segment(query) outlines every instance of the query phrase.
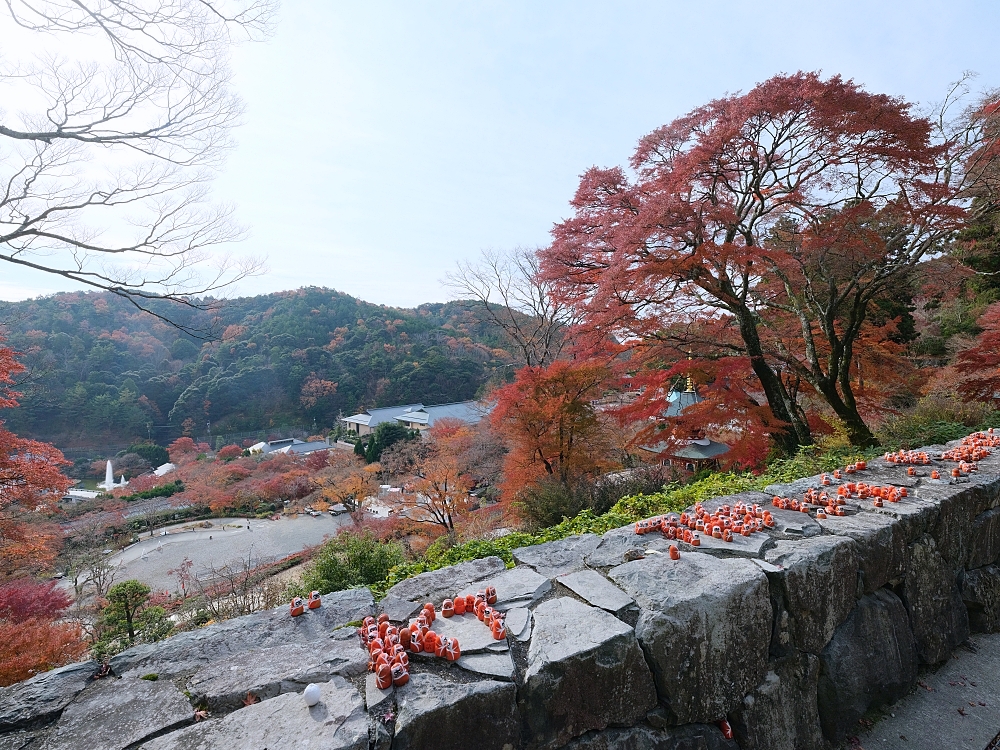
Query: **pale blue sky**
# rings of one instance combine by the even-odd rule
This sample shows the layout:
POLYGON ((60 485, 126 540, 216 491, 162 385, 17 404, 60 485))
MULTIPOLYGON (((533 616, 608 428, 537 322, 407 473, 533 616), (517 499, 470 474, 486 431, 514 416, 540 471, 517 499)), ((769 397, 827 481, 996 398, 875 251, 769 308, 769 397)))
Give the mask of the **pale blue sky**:
MULTIPOLYGON (((640 136, 724 92, 745 90, 776 73, 817 69, 854 78, 870 89, 922 103, 937 100, 964 69, 977 70, 981 86, 1000 85, 1000 58, 995 37, 1000 20, 996 2, 648 2, 344 2, 284 0, 276 33, 269 42, 242 48, 235 54, 236 84, 248 107, 245 125, 235 134, 239 143, 215 189, 218 199, 233 203, 252 233, 239 251, 268 257, 269 273, 241 284, 239 293, 252 294, 311 285, 329 286, 373 302, 410 306, 451 296, 440 282, 459 259, 472 257, 482 249, 545 244, 552 224, 565 216, 579 176, 588 166, 625 163, 640 136)), ((1 268, 0 298, 19 298, 58 289, 48 277, 1 268)))

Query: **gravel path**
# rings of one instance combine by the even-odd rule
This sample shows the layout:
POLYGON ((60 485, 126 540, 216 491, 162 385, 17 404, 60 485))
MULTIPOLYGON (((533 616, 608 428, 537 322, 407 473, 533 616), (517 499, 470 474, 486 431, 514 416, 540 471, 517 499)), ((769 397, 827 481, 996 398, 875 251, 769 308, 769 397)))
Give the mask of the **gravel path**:
POLYGON ((157 590, 175 591, 176 579, 168 574, 169 570, 177 568, 186 556, 195 563, 193 570, 196 575, 207 573, 211 566, 219 567, 250 555, 257 564, 279 559, 307 547, 318 544, 351 522, 348 515, 333 517, 327 514, 316 517, 303 515, 276 521, 250 519, 248 531, 246 518, 210 519, 211 528, 190 530, 195 524, 189 523, 158 530, 153 538, 145 537, 137 544, 111 557, 111 563, 121 566, 115 580, 137 579, 157 590), (159 535, 162 530, 169 531, 165 537, 159 535))

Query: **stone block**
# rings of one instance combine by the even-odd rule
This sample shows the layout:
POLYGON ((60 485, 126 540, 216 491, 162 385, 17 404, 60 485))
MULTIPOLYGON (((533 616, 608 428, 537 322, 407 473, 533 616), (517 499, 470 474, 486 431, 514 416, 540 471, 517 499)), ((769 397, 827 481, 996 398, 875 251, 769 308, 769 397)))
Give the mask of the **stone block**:
POLYGON ((72 664, 42 673, 25 681, 0 689, 0 732, 7 732, 15 729, 39 726, 55 720, 63 709, 81 692, 98 669, 97 663, 93 661, 72 664))
POLYGON ((533 611, 534 631, 528 648, 527 663, 519 705, 529 731, 529 747, 559 747, 575 736, 611 725, 630 725, 639 721, 657 703, 654 682, 632 628, 608 613, 588 606, 574 599, 566 597, 548 600, 533 611))
POLYGON ((513 661, 509 651, 501 653, 488 652, 468 655, 463 654, 457 661, 458 666, 470 672, 503 680, 512 680, 515 671, 513 661))
POLYGON ((530 610, 523 608, 514 608, 507 611, 505 625, 509 634, 520 640, 527 640, 530 636, 530 621, 531 615, 530 610))
POLYGON ((857 542, 858 563, 862 576, 863 589, 865 593, 871 593, 892 581, 900 581, 904 574, 906 554, 906 541, 902 526, 898 520, 888 515, 865 513, 855 515, 822 519, 818 521, 825 533, 852 538, 857 542))
POLYGON ((474 594, 488 586, 492 586, 496 588, 498 598, 495 604, 491 605, 494 609, 505 611, 513 607, 522 607, 531 604, 551 589, 551 581, 528 567, 516 567, 485 578, 480 581, 474 586, 468 586, 459 591, 458 595, 474 594))
POLYGON ((462 652, 468 654, 481 652, 501 643, 506 650, 508 642, 495 640, 490 629, 474 615, 468 613, 464 615, 455 615, 449 618, 437 617, 431 627, 439 636, 457 638, 462 652))
POLYGON ((967 611, 963 603, 958 587, 955 573, 939 553, 933 538, 926 536, 921 540, 909 545, 903 592, 903 599, 910 617, 910 624, 920 660, 929 665, 937 664, 947 658, 956 647, 967 639, 970 631, 967 611))
POLYGON ((412 675, 408 684, 397 690, 397 715, 392 750, 423 750, 430 747, 436 750, 501 750, 520 747, 520 718, 517 711, 515 686, 511 683, 488 680, 469 683, 453 683, 431 674, 419 673, 412 675))
POLYGON ((995 564, 1000 557, 1000 508, 993 508, 982 513, 974 519, 970 542, 969 556, 965 566, 970 569, 975 569, 995 564))
POLYGON ((993 633, 1000 632, 1000 567, 993 565, 966 572, 960 577, 960 592, 967 609, 971 631, 977 633, 993 633))
POLYGON ((111 658, 111 667, 115 674, 122 675, 133 670, 158 673, 161 678, 193 673, 201 667, 226 657, 264 648, 292 643, 311 645, 320 650, 326 646, 332 630, 373 613, 373 597, 367 589, 351 589, 324 595, 321 607, 296 618, 290 617, 287 603, 274 609, 228 620, 176 635, 160 642, 138 645, 111 658))
POLYGON ((565 750, 740 750, 735 740, 726 740, 719 728, 713 725, 691 724, 672 728, 657 728, 641 725, 630 728, 615 728, 587 733, 564 746, 565 750))
POLYGON ((853 732, 858 721, 869 707, 893 702, 905 695, 914 687, 917 678, 918 656, 905 607, 900 599, 889 590, 883 589, 861 599, 846 621, 837 628, 832 639, 820 656, 821 667, 818 689, 818 706, 821 726, 825 737, 832 743, 842 742, 849 732, 853 732))
POLYGON ((265 748, 291 748, 314 747, 326 750, 369 750, 369 723, 359 691, 339 677, 320 685, 321 701, 309 708, 300 693, 290 693, 243 708, 220 719, 209 720, 163 736, 142 745, 143 750, 261 750, 265 748))
POLYGON ((438 606, 446 598, 452 598, 461 590, 469 588, 470 584, 497 575, 505 570, 505 563, 498 557, 488 557, 482 559, 469 561, 450 567, 423 573, 401 582, 390 588, 385 597, 380 603, 381 611, 388 613, 392 621, 403 622, 419 610, 424 603, 431 602, 438 606))
POLYGON ((848 615, 856 603, 858 568, 857 543, 848 538, 826 535, 797 541, 780 541, 765 556, 766 561, 781 568, 771 575, 780 585, 789 613, 795 645, 801 650, 818 654, 830 640, 836 628, 848 615))
POLYGON ((943 558, 955 572, 966 566, 973 552, 973 540, 976 520, 982 513, 996 506, 1000 488, 1000 476, 976 472, 971 475, 968 480, 956 485, 946 485, 933 488, 921 486, 920 493, 921 498, 935 502, 939 509, 939 517, 937 525, 931 533, 943 558))
POLYGON ((543 576, 552 578, 586 568, 585 558, 598 547, 602 538, 594 534, 572 535, 561 540, 515 549, 512 554, 517 565, 527 565, 543 576))
POLYGON ((746 696, 732 718, 732 727, 742 750, 803 750, 824 747, 817 706, 817 694, 819 674, 819 658, 811 654, 802 654, 793 658, 779 660, 767 674, 764 680, 753 692, 746 696))
POLYGON ((60 718, 39 747, 43 750, 51 750, 71 748, 91 748, 105 750, 121 750, 157 733, 192 722, 194 710, 188 700, 173 684, 166 680, 152 681, 127 678, 118 679, 107 677, 95 683, 82 693, 63 712, 60 718))
POLYGON ((667 539, 660 533, 653 533, 642 535, 635 534, 633 526, 627 526, 608 531, 601 538, 600 544, 586 558, 587 565, 594 568, 608 569, 626 562, 626 552, 639 551, 650 549, 667 554, 670 545, 677 543, 667 539))
POLYGON ((635 603, 632 599, 598 572, 591 570, 584 570, 561 576, 556 580, 561 584, 579 596, 591 605, 613 613, 618 612, 635 603))
POLYGON ((768 580, 753 561, 738 559, 725 560, 697 553, 686 553, 677 562, 666 557, 651 557, 625 564, 611 570, 608 576, 636 600, 641 609, 635 632, 653 670, 660 701, 672 712, 674 724, 719 721, 740 704, 741 699, 761 682, 766 674, 772 619, 768 580))
POLYGON ((368 673, 365 682, 365 704, 368 711, 383 712, 392 708, 393 704, 394 689, 393 685, 384 689, 377 686, 377 676, 373 673, 368 673))
POLYGON ((355 639, 327 642, 323 651, 316 647, 299 644, 272 647, 229 657, 200 669, 188 680, 188 691, 196 703, 205 702, 211 711, 233 710, 241 707, 248 691, 263 700, 288 692, 301 692, 307 684, 327 682, 336 674, 351 678, 367 672, 367 654, 355 639))

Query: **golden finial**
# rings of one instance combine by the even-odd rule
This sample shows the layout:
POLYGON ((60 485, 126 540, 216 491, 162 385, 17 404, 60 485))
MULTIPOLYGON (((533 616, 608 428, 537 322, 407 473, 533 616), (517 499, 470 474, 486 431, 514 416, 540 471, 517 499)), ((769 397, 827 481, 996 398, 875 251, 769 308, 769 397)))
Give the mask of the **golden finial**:
MULTIPOLYGON (((689 371, 686 380, 686 392, 691 393, 695 392, 693 380, 689 368, 689 371)), ((688 355, 688 359, 689 363, 692 359, 691 352, 689 349, 688 355)))

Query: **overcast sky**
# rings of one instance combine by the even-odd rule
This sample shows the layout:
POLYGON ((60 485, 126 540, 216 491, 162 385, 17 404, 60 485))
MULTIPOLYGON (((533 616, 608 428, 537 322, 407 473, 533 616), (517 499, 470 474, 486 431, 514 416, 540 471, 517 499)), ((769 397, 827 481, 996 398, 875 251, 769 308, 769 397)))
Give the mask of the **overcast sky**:
MULTIPOLYGON (((236 85, 247 105, 246 123, 235 133, 239 143, 214 189, 218 199, 232 203, 252 232, 239 251, 268 257, 268 273, 239 285, 238 294, 254 294, 312 285, 328 286, 373 302, 407 306, 450 298, 441 281, 458 260, 475 256, 482 249, 545 245, 551 225, 565 216, 579 176, 588 166, 624 164, 642 135, 714 97, 745 89, 777 73, 811 69, 853 78, 872 91, 893 94, 918 103, 935 102, 964 70, 978 71, 980 86, 1000 86, 1000 55, 997 50, 1000 4, 992 1, 906 2, 657 2, 376 2, 358 3, 285 0, 273 39, 239 49, 235 55, 236 85)), ((60 289, 51 277, 0 267, 0 299, 20 299, 60 289)))

